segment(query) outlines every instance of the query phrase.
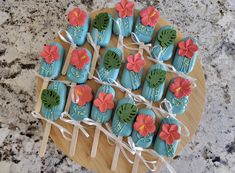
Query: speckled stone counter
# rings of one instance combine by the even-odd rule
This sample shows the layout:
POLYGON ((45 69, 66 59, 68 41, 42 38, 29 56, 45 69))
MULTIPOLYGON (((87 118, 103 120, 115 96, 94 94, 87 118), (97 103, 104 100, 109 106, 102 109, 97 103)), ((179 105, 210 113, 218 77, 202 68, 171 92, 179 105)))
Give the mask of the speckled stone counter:
MULTIPOLYGON (((68 0, 0 0, 0 173, 38 173, 43 172, 54 173, 77 172, 86 173, 91 172, 83 167, 81 167, 62 154, 55 146, 52 141, 49 141, 46 154, 44 158, 38 157, 38 152, 42 131, 42 126, 40 122, 32 117, 30 113, 33 109, 35 102, 35 78, 31 70, 38 68, 40 58, 38 53, 42 48, 44 43, 49 43, 55 36, 58 30, 66 26, 64 15, 66 10, 71 4, 78 5, 83 4, 89 7, 89 9, 103 7, 104 5, 109 6, 111 2, 106 2, 98 0, 78 0, 74 1, 68 0)), ((151 4, 155 5, 160 9, 162 16, 169 20, 175 25, 186 35, 194 35, 199 39, 200 47, 200 55, 205 71, 205 75, 207 83, 207 103, 204 115, 200 126, 193 140, 185 149, 180 156, 177 156, 171 164, 175 167, 176 171, 182 173, 235 173, 235 167, 235 60, 235 0, 172 0, 152 1, 144 1, 147 5, 151 4)))

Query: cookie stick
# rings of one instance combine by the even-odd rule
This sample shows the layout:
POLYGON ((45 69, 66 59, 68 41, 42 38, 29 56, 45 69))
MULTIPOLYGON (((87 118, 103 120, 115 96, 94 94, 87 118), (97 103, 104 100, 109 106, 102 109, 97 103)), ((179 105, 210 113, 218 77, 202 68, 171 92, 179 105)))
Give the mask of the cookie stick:
MULTIPOLYGON (((100 123, 100 125, 104 123, 107 123, 111 118, 114 106, 115 90, 109 85, 102 85, 98 90, 93 105, 91 113, 91 118, 96 121, 100 123)), ((91 156, 93 159, 96 155, 99 139, 100 132, 99 128, 96 128, 92 146, 91 155, 91 156)))
MULTIPOLYGON (((48 87, 48 89, 44 89, 41 96, 43 103, 41 111, 42 111, 42 115, 46 118, 52 120, 52 121, 56 121, 60 116, 60 115, 64 109, 65 104, 65 100, 67 92, 67 88, 66 88, 65 84, 64 84, 60 82, 52 82, 48 87), (49 98, 53 96, 53 99, 49 98)), ((44 156, 46 149, 48 139, 50 132, 51 127, 51 123, 47 121, 46 124, 45 128, 41 145, 39 152, 39 156, 42 157, 44 156)))
MULTIPOLYGON (((112 123, 112 131, 117 137, 118 135, 118 140, 121 141, 124 136, 130 136, 132 131, 132 127, 135 117, 137 114, 138 109, 132 97, 125 97, 118 102, 114 115, 112 123)), ((119 156, 120 151, 120 147, 118 143, 115 147, 115 151, 113 157, 111 168, 112 171, 115 171, 117 167, 119 156)), ((126 93, 126 96, 127 96, 128 93, 126 93)))

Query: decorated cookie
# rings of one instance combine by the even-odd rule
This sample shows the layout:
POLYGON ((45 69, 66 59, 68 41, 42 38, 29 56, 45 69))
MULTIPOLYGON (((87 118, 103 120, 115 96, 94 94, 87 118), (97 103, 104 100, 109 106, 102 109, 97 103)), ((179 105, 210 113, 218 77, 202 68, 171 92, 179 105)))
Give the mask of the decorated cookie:
POLYGON ((111 48, 107 49, 102 59, 98 69, 99 76, 102 81, 108 82, 112 82, 112 80, 116 80, 118 76, 120 69, 122 61, 122 53, 120 49, 116 48, 111 48))
POLYGON ((122 75, 121 80, 121 84, 125 87, 130 89, 133 90, 139 89, 139 88, 141 84, 141 80, 143 72, 143 68, 145 64, 145 62, 143 58, 142 58, 140 53, 138 53, 134 55, 129 55, 127 58, 127 62, 125 65, 122 75))
POLYGON ((154 133, 156 130, 156 118, 155 113, 150 109, 144 108, 139 110, 138 115, 134 124, 134 129, 131 136, 133 141, 137 147, 147 148, 150 147, 151 144, 153 140, 154 134, 154 133))
POLYGON ((138 112, 138 109, 133 99, 128 97, 127 97, 120 100, 119 101, 116 107, 116 108, 112 122, 112 131, 115 135, 120 136, 130 136, 132 131, 133 123, 138 112))
POLYGON ((39 74, 45 77, 48 77, 53 79, 57 78, 60 74, 62 66, 64 55, 65 51, 63 47, 60 43, 54 42, 52 44, 44 46, 43 50, 40 54, 40 55, 42 58, 39 71, 39 74))
POLYGON ((43 90, 41 96, 42 103, 42 107, 41 111, 43 116, 48 119, 54 121, 58 119, 61 115, 61 114, 64 110, 67 92, 67 88, 64 83, 58 82, 52 82, 48 87, 48 88, 43 90))
POLYGON ((72 37, 75 44, 79 45, 83 45, 84 44, 86 40, 86 36, 89 28, 90 18, 88 14, 86 12, 79 8, 74 8, 69 12, 68 17, 69 26, 68 26, 67 30, 72 37))
POLYGON ((90 68, 91 64, 92 56, 91 52, 87 49, 83 48, 79 49, 74 49, 72 52, 71 57, 70 64, 68 68, 67 74, 67 78, 71 81, 79 84, 84 83, 85 83, 88 77, 88 75, 90 68))
POLYGON ((91 118, 96 121, 100 123, 104 123, 108 122, 111 118, 114 107, 115 90, 109 85, 102 85, 98 90, 96 96, 94 100, 92 109, 91 114, 91 118))
POLYGON ((174 42, 176 38, 176 31, 173 27, 169 26, 164 26, 158 31, 157 36, 155 41, 154 46, 152 50, 152 55, 155 59, 156 58, 161 61, 165 61, 169 60, 173 56, 174 48, 174 42))
POLYGON ((74 119, 78 121, 80 121, 84 119, 84 118, 88 118, 89 114, 90 116, 91 102, 93 97, 92 94, 92 90, 89 85, 78 85, 74 87, 74 92, 72 95, 72 101, 69 112, 70 116, 74 119))
POLYGON ((137 36, 140 42, 148 43, 151 42, 154 32, 154 30, 160 16, 160 12, 153 6, 150 6, 146 8, 141 10, 139 15, 138 15, 135 27, 134 32, 137 36))
POLYGON ((192 85, 190 81, 181 77, 178 77, 172 80, 171 81, 166 95, 166 99, 171 103, 172 107, 172 113, 177 114, 181 114, 185 112, 186 110, 189 99, 189 95, 191 94, 192 90, 192 85))
POLYGON ((154 146, 154 150, 159 154, 163 156, 170 157, 174 157, 176 152, 177 147, 179 142, 180 136, 181 128, 178 121, 176 119, 170 118, 164 118, 161 122, 160 128, 158 132, 157 138, 156 138, 154 146))
POLYGON ((110 14, 106 13, 99 13, 95 18, 92 23, 93 28, 92 29, 91 35, 96 44, 102 47, 106 47, 109 43, 111 38, 112 30, 112 16, 110 14), (98 40, 97 38, 98 36, 98 40))
POLYGON ((149 70, 145 79, 145 80, 142 92, 142 96, 144 96, 147 100, 157 102, 155 101, 160 101, 160 100, 162 97, 164 90, 164 88, 166 80, 166 69, 163 65, 159 64, 154 64, 149 70))
POLYGON ((185 73, 190 73, 193 69, 195 65, 197 56, 198 54, 198 43, 196 39, 191 37, 186 37, 188 38, 185 38, 178 43, 176 53, 174 58, 173 65, 177 71, 179 71, 185 73))
POLYGON ((116 14, 114 19, 115 21, 113 24, 113 31, 115 35, 120 35, 120 34, 126 37, 130 36, 130 35, 132 31, 134 20, 134 2, 133 2, 126 0, 121 0, 121 2, 117 3, 115 7, 116 11, 116 14))

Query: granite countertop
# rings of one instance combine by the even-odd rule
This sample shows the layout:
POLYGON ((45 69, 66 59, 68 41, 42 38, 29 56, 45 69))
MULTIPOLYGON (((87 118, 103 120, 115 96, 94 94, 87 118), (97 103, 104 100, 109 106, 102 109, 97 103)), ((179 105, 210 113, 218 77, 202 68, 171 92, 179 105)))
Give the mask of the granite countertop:
MULTIPOLYGON (((39 53, 44 43, 49 43, 54 37, 58 30, 65 27, 64 13, 71 4, 78 5, 83 4, 90 8, 99 8, 105 5, 110 5, 110 2, 95 0, 45 0, 41 1, 37 0, 0 0, 0 117, 0 173, 26 173, 35 172, 33 173, 46 172, 50 173, 57 172, 74 172, 89 173, 87 169, 76 164, 58 150, 50 139, 45 157, 41 158, 38 155, 42 131, 42 126, 40 122, 30 115, 35 103, 35 78, 31 71, 39 67, 39 53)), ((179 28, 186 35, 193 35, 197 37, 201 46, 200 55, 204 67, 207 87, 207 102, 205 112, 200 126, 195 136, 191 142, 179 156, 171 163, 178 172, 185 173, 235 173, 235 77, 235 0, 177 0, 173 1, 167 0, 156 1, 146 0, 146 5, 153 4, 160 9, 162 16, 169 20, 179 28)))

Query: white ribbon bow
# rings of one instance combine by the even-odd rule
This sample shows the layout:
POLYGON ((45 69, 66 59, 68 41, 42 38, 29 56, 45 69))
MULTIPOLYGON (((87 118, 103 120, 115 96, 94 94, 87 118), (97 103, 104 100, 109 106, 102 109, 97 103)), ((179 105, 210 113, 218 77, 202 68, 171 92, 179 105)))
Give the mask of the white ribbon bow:
POLYGON ((58 33, 58 35, 62 41, 63 41, 69 44, 73 47, 74 47, 75 49, 76 45, 72 37, 69 33, 70 32, 68 32, 65 30, 60 30, 58 33), (62 34, 62 32, 65 32, 66 33, 66 37, 65 38, 62 34))
POLYGON ((93 40, 90 33, 87 33, 87 39, 88 43, 92 46, 95 52, 97 57, 99 58, 99 49, 97 48, 98 46, 97 47, 98 37, 98 30, 96 29, 95 28, 96 32, 94 33, 97 33, 95 37, 95 41, 93 40))
POLYGON ((39 113, 35 111, 34 111, 31 113, 34 118, 40 119, 45 121, 53 125, 59 129, 62 135, 66 140, 71 141, 71 138, 68 138, 65 134, 72 136, 72 135, 67 129, 56 123, 55 122, 45 118, 46 117, 44 117, 39 113))
POLYGON ((88 138, 89 136, 88 132, 84 129, 86 128, 79 123, 84 121, 77 121, 72 118, 67 112, 63 112, 61 115, 60 120, 61 120, 67 123, 75 126, 79 128, 86 137, 88 138), (70 118, 70 119, 65 118, 66 116, 70 118))

